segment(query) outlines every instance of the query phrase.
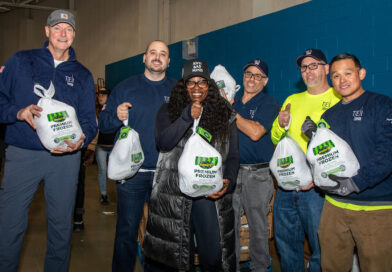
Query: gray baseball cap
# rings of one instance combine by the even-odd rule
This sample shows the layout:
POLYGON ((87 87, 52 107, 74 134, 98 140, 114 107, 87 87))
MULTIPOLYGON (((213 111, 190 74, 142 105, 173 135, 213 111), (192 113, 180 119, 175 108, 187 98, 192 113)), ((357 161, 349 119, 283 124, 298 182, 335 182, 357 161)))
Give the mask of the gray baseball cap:
POLYGON ((47 21, 47 25, 52 26, 53 26, 59 23, 67 23, 70 25, 76 30, 75 23, 74 15, 70 12, 65 10, 55 10, 48 16, 47 21))

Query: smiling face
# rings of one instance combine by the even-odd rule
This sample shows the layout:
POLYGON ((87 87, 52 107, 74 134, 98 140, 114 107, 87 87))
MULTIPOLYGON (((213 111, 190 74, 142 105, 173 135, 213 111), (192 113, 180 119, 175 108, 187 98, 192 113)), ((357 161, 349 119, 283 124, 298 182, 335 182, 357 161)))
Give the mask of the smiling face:
POLYGON ((165 43, 160 41, 153 41, 148 47, 143 57, 143 61, 145 64, 146 72, 149 74, 155 74, 153 73, 161 74, 165 72, 170 62, 169 54, 169 50, 165 43))
POLYGON ((335 90, 341 95, 344 102, 348 102, 353 100, 361 95, 364 91, 362 87, 361 82, 366 76, 366 70, 362 68, 357 67, 352 59, 343 59, 332 63, 331 68, 331 80, 335 90))
POLYGON ((71 25, 67 23, 59 23, 53 26, 45 26, 45 32, 47 37, 49 41, 48 49, 52 52, 63 52, 69 49, 71 46, 75 37, 75 32, 71 25))
POLYGON ((201 103, 206 97, 208 93, 208 84, 209 83, 205 84, 206 79, 202 77, 195 76, 188 79, 186 83, 186 88, 189 96, 192 101, 197 101, 201 103), (190 82, 197 82, 197 84, 187 84, 190 82), (193 87, 189 87, 189 85, 194 85, 193 87), (198 86, 202 84, 202 87, 198 86))
MULTIPOLYGON (((327 76, 329 71, 329 67, 327 63, 323 65, 318 65, 317 69, 312 70, 308 67, 305 71, 301 72, 302 77, 304 82, 309 90, 316 90, 321 89, 325 90, 326 86, 328 86, 328 81, 327 76)), ((322 62, 318 60, 311 57, 307 57, 302 60, 301 66, 307 66, 313 63, 322 63, 322 62)))
POLYGON ((268 77, 261 71, 255 66, 249 66, 246 70, 244 74, 243 79, 244 91, 247 93, 252 94, 256 94, 263 90, 266 85, 268 81, 268 77), (255 74, 248 78, 246 75, 247 71, 248 72, 255 74), (257 80, 254 75, 261 75, 260 80, 257 80))

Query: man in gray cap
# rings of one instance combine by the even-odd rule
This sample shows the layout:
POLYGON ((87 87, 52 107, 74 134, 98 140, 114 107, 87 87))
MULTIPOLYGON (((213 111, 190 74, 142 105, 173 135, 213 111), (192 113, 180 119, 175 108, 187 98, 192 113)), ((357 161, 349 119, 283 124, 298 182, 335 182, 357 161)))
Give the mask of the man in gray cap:
POLYGON ((48 40, 41 49, 26 50, 18 52, 12 56, 0 70, 0 122, 7 125, 5 140, 8 145, 6 155, 5 170, 0 189, 0 271, 14 272, 18 270, 19 258, 27 225, 28 208, 41 181, 43 182, 46 204, 46 213, 48 225, 47 244, 47 249, 44 266, 44 271, 68 272, 70 249, 70 242, 72 231, 72 216, 75 199, 82 146, 87 146, 97 133, 97 127, 95 114, 94 83, 91 73, 81 64, 76 59, 75 54, 71 46, 75 36, 75 21, 72 13, 62 10, 56 10, 49 15, 45 31, 48 40), (55 148, 49 151, 45 150, 37 135, 35 118, 48 118, 42 115, 42 108, 37 105, 39 98, 33 91, 35 83, 47 88, 52 84, 56 90, 53 98, 74 107, 83 133, 79 141, 75 143, 65 140, 67 148, 55 148))
POLYGON ((236 249, 237 261, 237 271, 240 271, 239 267, 240 255, 240 225, 241 209, 243 208, 246 214, 248 220, 250 239, 250 244, 251 270, 256 272, 266 271, 270 264, 270 257, 268 243, 268 223, 267 216, 269 212, 269 205, 273 192, 273 181, 269 169, 269 162, 273 153, 273 145, 270 138, 270 130, 273 122, 278 113, 278 105, 276 100, 272 97, 265 94, 264 89, 268 82, 268 67, 266 63, 260 59, 256 59, 251 61, 244 66, 243 84, 244 90, 238 93, 234 100, 233 108, 237 111, 236 120, 238 130, 240 158, 240 167, 236 186, 233 197, 233 206, 235 217, 236 249))

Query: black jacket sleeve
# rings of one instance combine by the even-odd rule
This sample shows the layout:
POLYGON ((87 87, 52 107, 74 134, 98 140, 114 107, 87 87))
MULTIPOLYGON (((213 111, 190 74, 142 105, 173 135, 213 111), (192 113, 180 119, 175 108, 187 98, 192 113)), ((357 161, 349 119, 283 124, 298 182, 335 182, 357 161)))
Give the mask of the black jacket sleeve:
POLYGON ((236 183, 239 168, 240 162, 240 157, 238 141, 238 132, 237 127, 235 121, 231 123, 230 132, 230 140, 229 151, 224 170, 223 178, 229 180, 229 184, 228 187, 227 192, 231 192, 233 190, 236 183))
POLYGON ((168 108, 168 104, 164 104, 158 111, 156 118, 155 127, 155 137, 157 146, 159 150, 164 152, 169 151, 174 148, 184 135, 193 123, 193 119, 191 115, 191 104, 188 105, 183 111, 180 117, 172 123, 169 118, 168 108))

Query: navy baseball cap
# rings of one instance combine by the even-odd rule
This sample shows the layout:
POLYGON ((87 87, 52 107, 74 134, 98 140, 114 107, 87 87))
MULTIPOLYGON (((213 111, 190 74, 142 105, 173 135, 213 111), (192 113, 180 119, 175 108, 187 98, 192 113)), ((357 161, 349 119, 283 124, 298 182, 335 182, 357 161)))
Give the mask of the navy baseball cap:
POLYGON ((111 92, 112 91, 104 87, 102 88, 100 88, 97 93, 98 94, 108 94, 108 96, 111 92))
POLYGON ((322 61, 326 63, 327 63, 326 57, 324 53, 321 50, 317 49, 309 48, 301 55, 296 59, 297 66, 301 66, 302 60, 307 57, 311 57, 317 60, 322 61))
POLYGON ((210 80, 210 75, 208 65, 205 61, 194 59, 195 60, 190 60, 185 63, 183 69, 183 80, 185 81, 190 78, 195 76, 199 76, 204 78, 208 80, 210 80))
POLYGON ((268 66, 265 62, 260 59, 254 59, 245 65, 243 69, 245 71, 247 68, 251 66, 255 66, 268 77, 268 66))

